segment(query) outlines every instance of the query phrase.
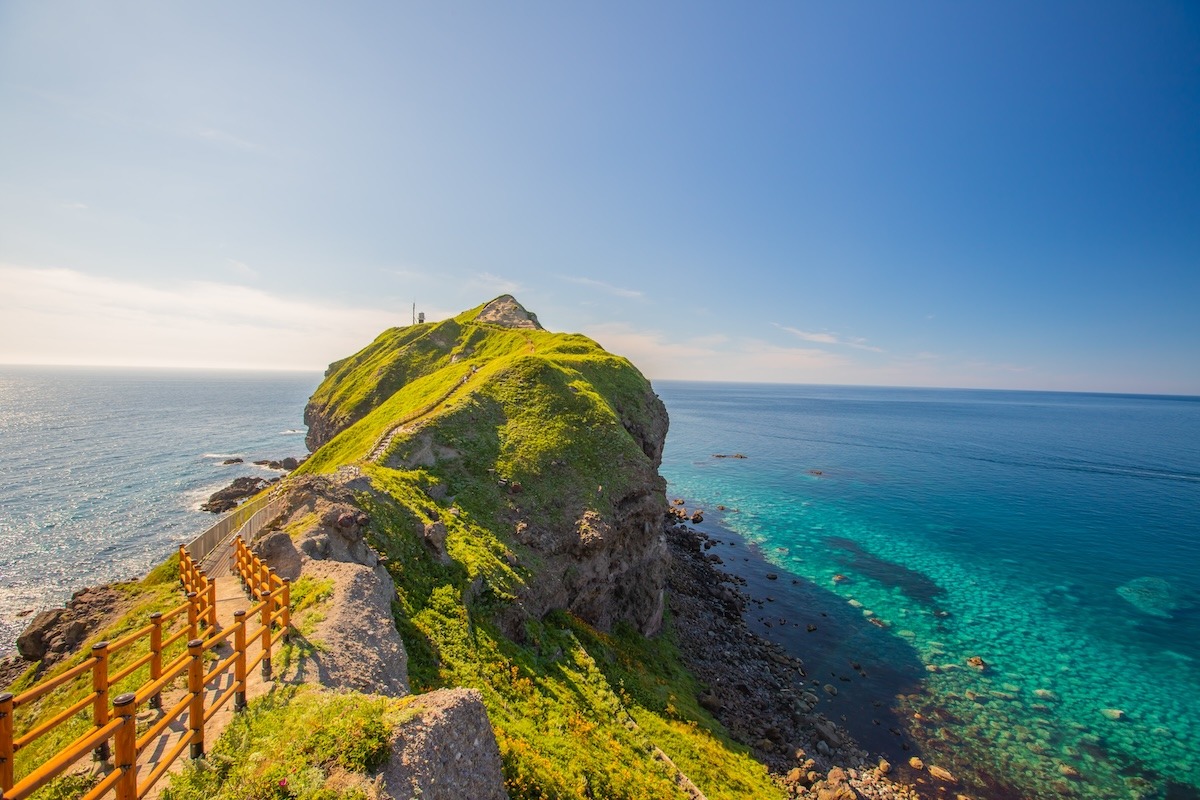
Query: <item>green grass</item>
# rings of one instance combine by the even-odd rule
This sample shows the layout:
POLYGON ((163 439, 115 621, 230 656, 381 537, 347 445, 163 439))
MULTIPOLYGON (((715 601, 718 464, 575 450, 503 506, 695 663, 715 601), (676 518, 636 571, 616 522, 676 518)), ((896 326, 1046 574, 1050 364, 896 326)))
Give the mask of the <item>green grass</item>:
POLYGON ((367 776, 385 763, 390 753, 389 739, 392 728, 410 715, 407 700, 370 697, 361 694, 321 691, 311 687, 280 688, 252 703, 245 712, 236 715, 205 759, 188 763, 181 774, 173 777, 161 796, 165 800, 355 800, 366 797, 367 776), (345 773, 362 776, 360 780, 345 780, 345 773))
MULTIPOLYGON (((103 641, 113 641, 149 624, 150 613, 167 611, 185 602, 179 583, 179 563, 177 552, 150 572, 143 580, 111 585, 127 597, 130 607, 120 618, 89 639, 74 656, 61 662, 41 675, 36 675, 36 664, 7 689, 15 694, 64 673, 90 656, 92 643, 103 641)), ((15 778, 19 780, 63 749, 92 726, 92 713, 90 708, 75 715, 20 750, 15 760, 15 778)), ((93 691, 89 671, 19 709, 14 713, 14 728, 16 736, 22 735, 93 691)), ((111 656, 109 670, 112 675, 148 652, 148 636, 111 656)), ((61 796, 77 796, 78 776, 64 776, 37 793, 35 797, 43 799, 61 796)), ((149 665, 144 665, 110 688, 110 697, 133 690, 149 681, 149 665)), ((168 663, 185 651, 185 644, 181 641, 164 651, 163 662, 168 663)), ((181 622, 178 618, 174 624, 176 629, 181 622)))

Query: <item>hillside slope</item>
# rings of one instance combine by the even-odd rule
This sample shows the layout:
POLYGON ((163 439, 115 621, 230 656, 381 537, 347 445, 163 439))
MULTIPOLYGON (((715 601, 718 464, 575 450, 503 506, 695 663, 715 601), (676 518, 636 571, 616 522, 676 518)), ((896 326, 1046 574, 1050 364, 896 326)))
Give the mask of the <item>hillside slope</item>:
MULTIPOLYGON (((291 507, 266 549, 283 562, 329 549, 312 543, 348 535, 330 521, 360 510, 363 534, 394 587, 394 621, 403 641, 412 692, 462 686, 480 691, 499 743, 506 789, 512 797, 782 797, 770 776, 696 702, 700 689, 682 667, 669 636, 662 636, 667 560, 664 483, 657 472, 667 428, 667 412, 647 381, 628 360, 608 353, 585 336, 547 332, 513 298, 506 296, 439 323, 387 330, 362 351, 332 364, 305 411, 315 452, 290 480, 291 507)), ((320 622, 313 628, 325 651, 360 648, 320 622)), ((341 603, 335 588, 328 604, 341 603)))

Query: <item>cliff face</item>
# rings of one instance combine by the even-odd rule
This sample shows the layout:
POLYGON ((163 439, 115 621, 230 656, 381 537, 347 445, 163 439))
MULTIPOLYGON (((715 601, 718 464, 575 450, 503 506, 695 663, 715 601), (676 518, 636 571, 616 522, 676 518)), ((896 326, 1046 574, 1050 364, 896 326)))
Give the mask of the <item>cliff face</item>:
POLYGON ((503 598, 493 617, 513 638, 521 638, 523 622, 563 608, 605 631, 622 620, 650 635, 661 627, 667 556, 662 524, 666 507, 664 482, 657 473, 668 423, 665 409, 645 378, 626 360, 608 353, 585 336, 549 333, 509 295, 450 320, 386 331, 364 350, 332 365, 306 409, 310 446, 321 448, 305 467, 305 471, 367 475, 382 497, 399 503, 442 560, 463 560, 471 579, 470 594, 503 598), (456 553, 490 536, 495 538, 479 559, 456 553), (419 501, 396 486, 420 487, 419 501))

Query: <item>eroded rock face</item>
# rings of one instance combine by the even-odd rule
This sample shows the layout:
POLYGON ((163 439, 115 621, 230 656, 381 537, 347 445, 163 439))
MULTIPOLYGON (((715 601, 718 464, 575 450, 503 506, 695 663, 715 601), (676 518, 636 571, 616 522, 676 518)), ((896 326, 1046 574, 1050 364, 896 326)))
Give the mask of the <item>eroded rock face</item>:
POLYGON ((380 785, 385 794, 396 800, 419 798, 423 800, 507 800, 498 746, 479 692, 466 689, 446 689, 427 693, 414 700, 415 717, 398 726, 392 735, 393 754, 380 776, 380 785))
POLYGON ((369 517, 355 505, 352 489, 332 478, 317 475, 295 481, 287 490, 288 508, 278 523, 289 530, 264 531, 250 547, 282 576, 294 581, 308 577, 314 587, 327 588, 330 595, 312 610, 318 612, 308 621, 301 610, 292 620, 309 644, 297 667, 297 679, 391 696, 408 694, 407 655, 392 618, 391 604, 396 595, 395 585, 376 552, 364 539, 369 517))

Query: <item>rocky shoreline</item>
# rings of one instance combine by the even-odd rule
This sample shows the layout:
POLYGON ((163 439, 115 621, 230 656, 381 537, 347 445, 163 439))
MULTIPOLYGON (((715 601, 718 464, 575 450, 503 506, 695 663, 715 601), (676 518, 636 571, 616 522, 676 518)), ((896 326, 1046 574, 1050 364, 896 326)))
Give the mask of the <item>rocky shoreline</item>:
POLYGON ((892 780, 892 763, 861 749, 847 730, 821 710, 822 696, 837 690, 835 686, 815 687, 800 660, 785 653, 782 647, 753 633, 743 617, 755 603, 741 588, 742 579, 718 569, 708 554, 714 541, 705 533, 682 524, 668 523, 666 531, 672 559, 669 598, 675 635, 685 664, 705 689, 699 701, 741 742, 750 747, 756 758, 767 765, 794 797, 815 797, 821 800, 850 800, 854 798, 905 799, 938 796, 892 780))

